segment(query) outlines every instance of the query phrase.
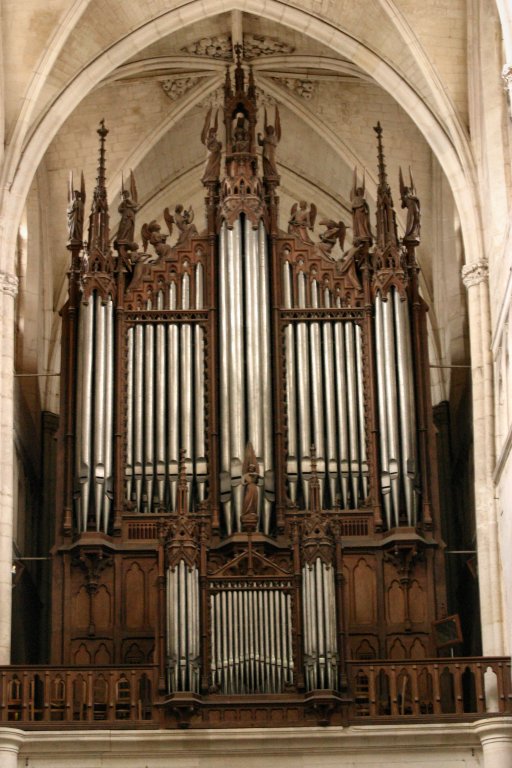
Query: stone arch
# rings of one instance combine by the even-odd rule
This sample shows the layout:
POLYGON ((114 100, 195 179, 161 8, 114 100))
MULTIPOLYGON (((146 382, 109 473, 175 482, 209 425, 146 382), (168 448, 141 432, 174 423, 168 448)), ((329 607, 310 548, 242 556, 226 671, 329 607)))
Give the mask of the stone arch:
MULTIPOLYGON (((478 212, 473 169, 467 140, 459 134, 450 138, 448 125, 444 125, 409 83, 394 68, 356 39, 306 11, 288 6, 283 7, 277 0, 268 0, 262 9, 258 0, 210 0, 207 11, 207 16, 215 16, 222 12, 237 9, 257 14, 312 37, 349 59, 354 61, 400 104, 409 114, 414 115, 414 122, 429 144, 449 180, 461 217, 467 263, 477 262, 481 252, 481 229, 478 212)), ((129 33, 90 62, 55 99, 30 135, 22 149, 19 141, 12 144, 7 151, 3 183, 2 218, 0 236, 2 259, 0 266, 5 272, 12 273, 17 229, 34 170, 38 165, 48 145, 72 110, 76 108, 84 96, 118 66, 151 43, 167 35, 204 18, 205 8, 201 0, 192 0, 185 7, 169 10, 129 33)), ((74 16, 70 13, 67 25, 72 25, 74 16)), ((66 31, 63 27, 62 35, 65 39, 66 31)))

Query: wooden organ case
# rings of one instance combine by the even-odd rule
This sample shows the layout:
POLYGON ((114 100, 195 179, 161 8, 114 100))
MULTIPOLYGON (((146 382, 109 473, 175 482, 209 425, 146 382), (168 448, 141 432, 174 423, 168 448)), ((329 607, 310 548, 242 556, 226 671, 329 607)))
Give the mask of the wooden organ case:
POLYGON ((407 210, 406 234, 399 240, 384 161, 381 127, 376 127, 379 174, 376 233, 371 230, 364 190, 354 173, 351 248, 338 260, 331 255, 336 238, 343 244, 344 224, 328 221, 318 244, 311 237, 314 207, 302 201, 293 207, 287 233, 278 228, 278 176, 275 157, 281 131, 277 107, 272 125, 265 112, 264 134, 257 133, 256 86, 238 58, 233 82, 227 72, 222 142, 218 116, 210 110, 201 139, 209 152, 202 181, 206 189, 206 230, 198 233, 191 210, 179 205, 164 218, 180 235, 172 248, 157 221, 142 226, 143 248, 134 243, 136 191, 123 190, 119 230, 111 250, 105 180, 106 128, 101 124, 99 164, 86 248, 82 242, 84 191, 77 191, 68 211, 70 238, 69 299, 63 311, 62 417, 59 438, 58 530, 54 551, 52 664, 153 666, 156 682, 149 694, 167 725, 205 726, 340 723, 355 692, 348 683, 346 665, 352 659, 421 659, 437 655, 430 626, 445 611, 444 570, 439 520, 424 303, 418 292, 419 205, 413 189, 401 183, 402 203, 407 210))

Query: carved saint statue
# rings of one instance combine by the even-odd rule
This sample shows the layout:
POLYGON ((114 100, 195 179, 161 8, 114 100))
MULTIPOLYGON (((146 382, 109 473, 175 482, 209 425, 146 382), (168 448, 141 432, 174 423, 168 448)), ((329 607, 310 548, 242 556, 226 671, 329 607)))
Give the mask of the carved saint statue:
POLYGON ((222 144, 217 138, 218 122, 218 112, 216 112, 213 126, 211 122, 212 108, 210 108, 206 117, 201 136, 201 140, 209 152, 204 169, 202 180, 204 182, 213 182, 218 180, 220 171, 222 144))
POLYGON ((164 211, 164 217, 168 227, 170 236, 172 233, 173 224, 175 223, 180 233, 176 245, 181 245, 193 235, 197 235, 197 229, 194 223, 194 213, 191 205, 187 210, 181 203, 175 206, 174 215, 171 215, 168 206, 164 211))
POLYGON ((369 216, 369 207, 365 197, 365 178, 363 173, 363 178, 362 185, 358 187, 357 178, 357 170, 355 167, 354 171, 353 184, 350 197, 352 205, 353 227, 353 240, 355 245, 363 241, 372 242, 372 237, 369 216))
POLYGON ((258 462, 252 444, 249 442, 246 447, 244 462, 242 469, 242 483, 245 487, 242 510, 241 521, 243 530, 250 531, 254 531, 257 529, 259 517, 259 492, 258 482, 260 478, 258 462))
POLYGON ((346 234, 347 227, 343 221, 335 222, 334 220, 324 219, 318 223, 327 228, 320 235, 320 242, 318 246, 319 248, 325 255, 330 256, 336 242, 338 242, 343 253, 343 250, 346 234))
POLYGON ((121 202, 118 208, 121 217, 116 238, 117 243, 133 245, 135 226, 135 215, 139 208, 137 197, 137 191, 133 171, 130 174, 130 190, 126 189, 122 183, 121 202))
POLYGON ((258 132, 258 144, 263 147, 262 153, 263 169, 263 175, 267 177, 272 177, 278 175, 275 156, 276 152, 276 148, 281 138, 281 129, 278 109, 276 105, 274 125, 268 123, 266 107, 264 115, 264 135, 258 132))
POLYGON ((73 176, 71 172, 69 179, 67 215, 68 235, 68 242, 72 244, 82 244, 83 238, 84 209, 86 199, 84 177, 82 172, 81 177, 81 190, 73 189, 73 176))
POLYGON ((301 201, 292 206, 290 217, 288 224, 288 233, 297 236, 304 242, 314 244, 309 234, 313 229, 317 211, 316 206, 312 203, 308 206, 307 201, 301 201))
POLYGON ((399 170, 399 179, 402 208, 407 208, 407 219, 404 237, 404 241, 415 242, 419 242, 420 238, 420 203, 416 193, 410 167, 409 170, 410 185, 406 186, 404 182, 401 167, 399 170))

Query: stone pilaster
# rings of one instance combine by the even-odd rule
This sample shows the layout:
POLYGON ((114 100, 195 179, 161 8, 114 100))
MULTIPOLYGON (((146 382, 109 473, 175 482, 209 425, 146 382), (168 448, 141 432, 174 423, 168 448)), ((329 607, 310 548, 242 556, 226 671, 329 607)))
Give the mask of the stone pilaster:
POLYGON ((512 718, 500 718, 496 719, 483 720, 475 723, 475 729, 480 739, 482 745, 483 759, 483 768, 509 768, 512 764, 512 718))
POLYGON ((484 258, 479 261, 462 267, 462 278, 468 294, 472 380, 473 432, 474 446, 474 485, 480 602, 483 651, 484 655, 500 655, 505 653, 502 602, 502 587, 498 533, 493 476, 495 461, 493 369, 491 349, 491 330, 489 296, 488 261, 484 258))
POLYGON ((1 320, 0 329, 0 607, 0 664, 8 664, 10 660, 11 636, 12 565, 13 520, 14 516, 13 469, 14 454, 13 447, 13 382, 14 360, 14 311, 18 282, 16 276, 0 271, 0 314, 1 320))

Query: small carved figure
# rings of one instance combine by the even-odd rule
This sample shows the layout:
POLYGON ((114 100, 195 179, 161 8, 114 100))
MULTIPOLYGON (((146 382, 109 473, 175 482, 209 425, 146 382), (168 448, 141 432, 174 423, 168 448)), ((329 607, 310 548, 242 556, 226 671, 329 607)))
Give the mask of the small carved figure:
POLYGON ((139 208, 137 197, 137 191, 133 171, 130 174, 130 190, 126 189, 122 182, 121 202, 118 208, 121 217, 116 239, 118 243, 133 245, 135 226, 135 215, 139 208))
POLYGON ((277 146, 281 138, 281 130, 279 112, 276 105, 274 125, 268 124, 266 107, 264 114, 264 135, 258 132, 258 144, 263 147, 262 153, 263 171, 264 176, 268 177, 277 176, 278 174, 275 155, 277 146))
POLYGON ((353 235, 354 245, 364 241, 371 242, 372 238, 369 216, 369 207, 365 197, 365 178, 363 173, 362 185, 358 187, 357 180, 357 168, 354 168, 353 184, 350 196, 352 204, 353 226, 353 235))
POLYGON ((186 241, 191 236, 197 234, 197 228, 193 222, 194 218, 194 213, 191 205, 187 210, 181 203, 175 206, 174 216, 171 215, 168 206, 164 211, 164 217, 168 227, 170 236, 172 233, 172 228, 175 223, 180 233, 176 245, 180 245, 186 241))
POLYGON ((161 228, 155 219, 148 224, 144 223, 141 230, 141 235, 143 242, 143 253, 136 253, 132 254, 132 261, 133 269, 132 280, 130 284, 130 289, 136 288, 142 279, 146 266, 159 261, 170 255, 171 251, 171 246, 166 243, 168 236, 161 233, 161 228), (152 245, 155 251, 155 254, 146 253, 148 245, 152 245))
POLYGON ((73 189, 73 176, 71 172, 69 179, 67 217, 68 229, 68 242, 82 245, 83 237, 84 209, 86 199, 84 177, 82 172, 81 177, 81 190, 73 189))
POLYGON ((419 242, 420 238, 420 203, 416 193, 412 176, 411 169, 409 168, 410 185, 406 186, 404 182, 401 167, 399 170, 399 178, 402 207, 407 209, 407 219, 404 237, 404 241, 415 242, 419 242))
POLYGON ((333 220, 324 219, 318 223, 326 227, 325 231, 320 234, 320 242, 318 247, 325 255, 330 256, 333 248, 338 240, 341 250, 343 251, 347 227, 343 221, 336 222, 333 220))
POLYGON ((242 510, 241 520, 243 529, 253 531, 257 529, 259 514, 259 493, 258 482, 260 478, 258 462, 252 444, 249 442, 246 447, 244 462, 242 469, 242 483, 245 487, 242 510))
POLYGON ((209 152, 206 162, 202 179, 203 182, 210 182, 217 181, 219 177, 220 171, 222 144, 217 138, 218 122, 218 112, 216 112, 213 126, 211 123, 212 108, 210 107, 206 117, 201 136, 201 140, 209 152))
POLYGON ((233 134, 232 150, 237 153, 248 152, 250 148, 249 134, 248 129, 247 120, 245 116, 242 112, 237 112, 234 123, 233 134))
POLYGON ((314 244, 308 232, 313 230, 317 211, 316 207, 312 202, 309 207, 307 201, 300 201, 300 203, 296 203, 292 206, 291 213, 288 225, 288 233, 296 236, 306 243, 314 244))

